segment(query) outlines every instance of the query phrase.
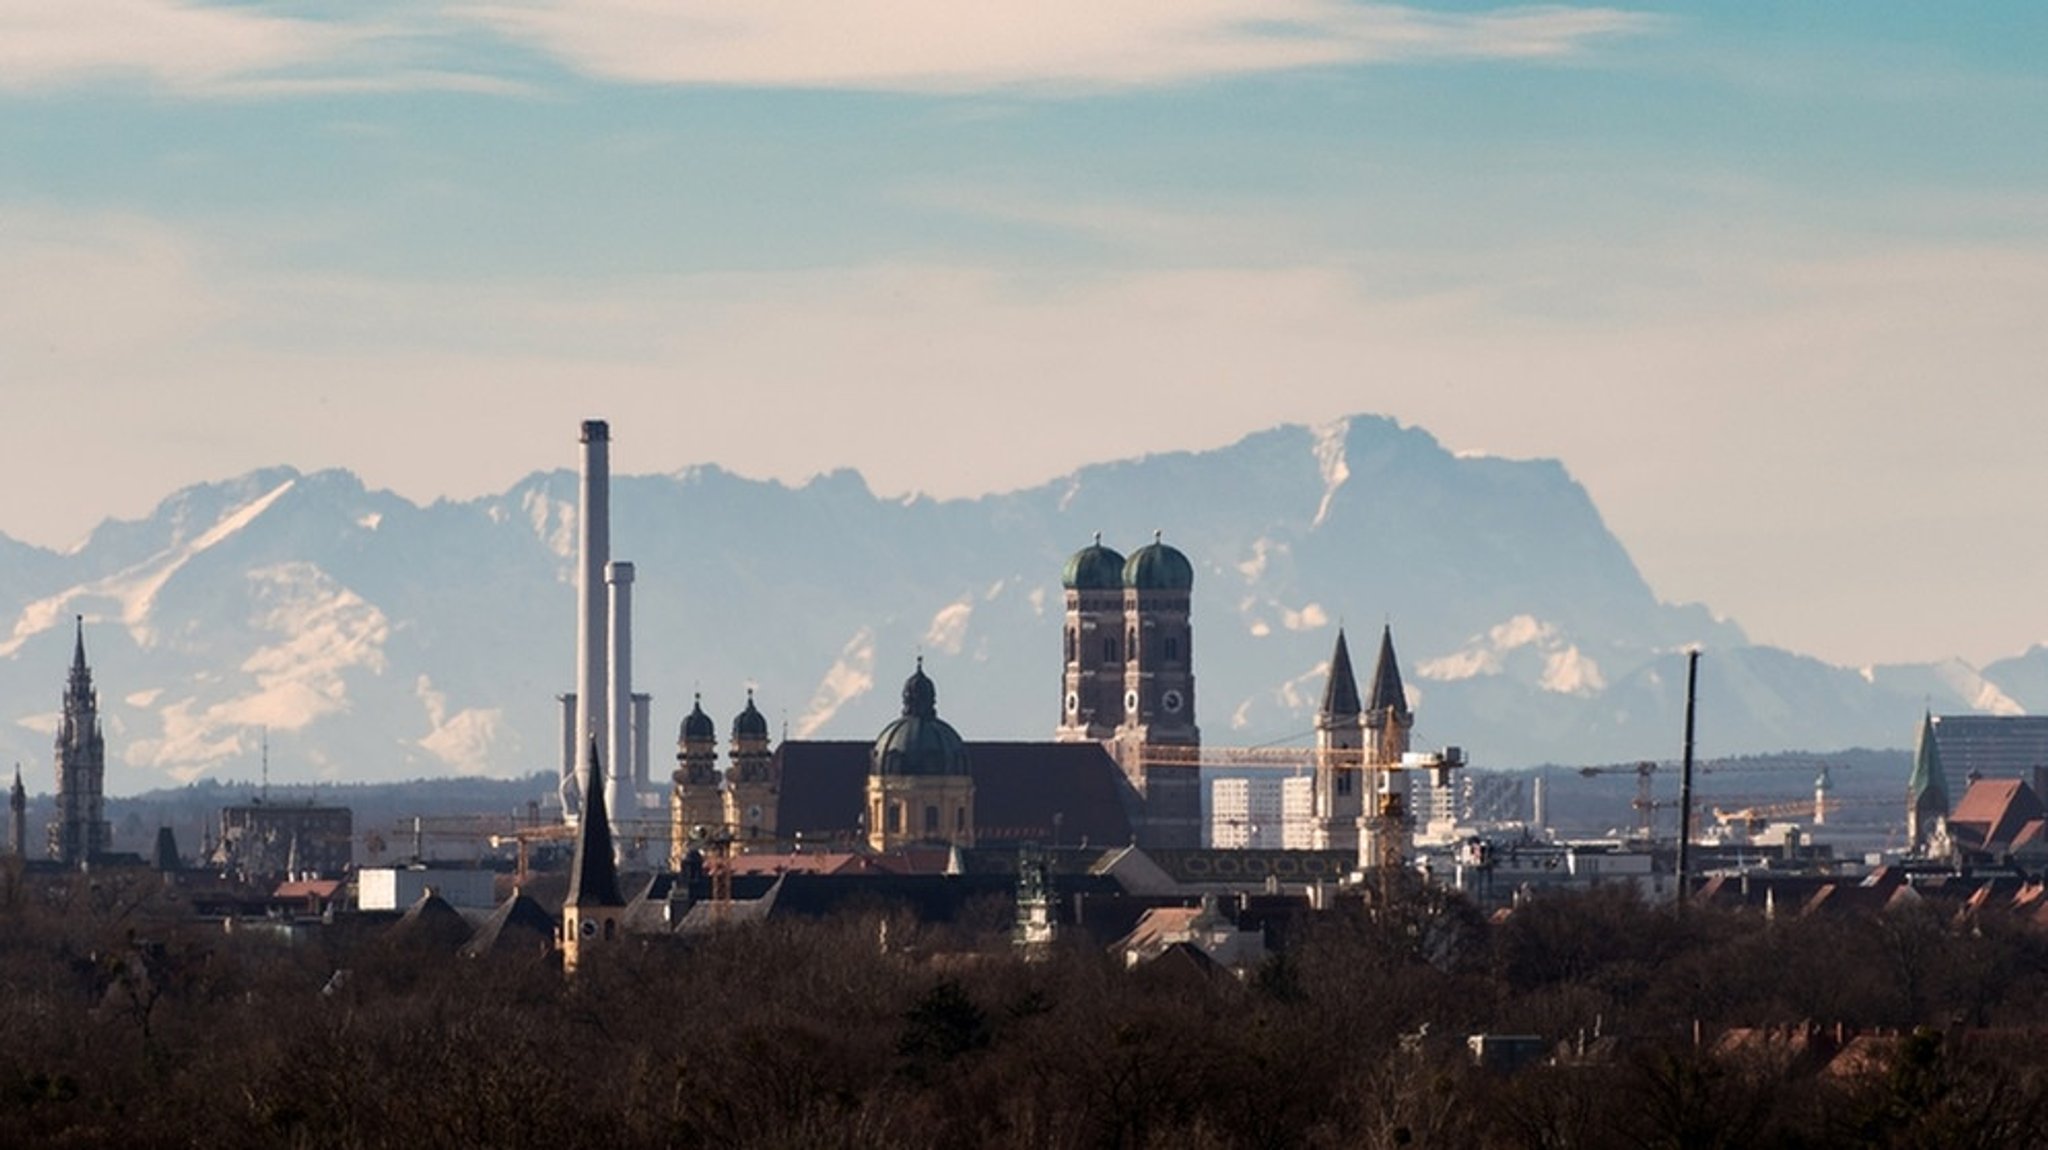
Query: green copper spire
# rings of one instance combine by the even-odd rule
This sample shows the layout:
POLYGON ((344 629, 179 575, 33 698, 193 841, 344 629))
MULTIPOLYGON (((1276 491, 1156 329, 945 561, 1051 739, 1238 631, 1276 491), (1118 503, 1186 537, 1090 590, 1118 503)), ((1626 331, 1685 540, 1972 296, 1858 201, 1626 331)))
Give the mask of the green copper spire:
POLYGON ((1924 714, 1917 744, 1912 772, 1909 781, 1909 802, 1912 809, 1929 817, 1949 814, 1951 803, 1935 737, 1931 711, 1924 714))

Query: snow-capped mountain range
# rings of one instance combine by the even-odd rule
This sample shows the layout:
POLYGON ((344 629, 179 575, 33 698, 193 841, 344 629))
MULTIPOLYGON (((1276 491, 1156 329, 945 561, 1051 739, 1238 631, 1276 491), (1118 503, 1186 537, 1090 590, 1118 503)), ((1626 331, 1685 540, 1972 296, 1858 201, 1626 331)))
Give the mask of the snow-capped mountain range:
MULTIPOLYGON (((1479 766, 1671 758, 1680 742, 1685 646, 1702 643, 1701 749, 1710 755, 1907 743, 1920 709, 2009 713, 2048 709, 2048 648, 1978 670, 1959 663, 1850 669, 1760 645, 1701 606, 1661 603, 1560 463, 1453 456, 1424 431, 1364 415, 1321 428, 1279 427, 1211 452, 1167 454, 1095 465, 1035 488, 968 500, 878 499, 854 472, 832 472, 793 488, 709 468, 612 479, 612 556, 636 562, 634 683, 654 696, 656 776, 695 691, 724 728, 753 685, 760 705, 789 736, 867 738, 898 711, 897 688, 920 653, 938 686, 940 711, 970 739, 1048 737, 1058 717, 1062 563, 1095 534, 1127 553, 1160 531, 1194 561, 1197 716, 1209 744, 1305 742, 1339 622, 1368 653, 1390 621, 1417 718, 1417 745, 1461 744, 1479 766)), ((552 768, 560 753, 557 694, 570 689, 574 666, 577 476, 570 468, 532 475, 499 496, 419 506, 337 470, 305 475, 283 467, 178 491, 142 521, 109 521, 64 554, 0 540, 0 754, 21 762, 34 790, 49 787, 50 738, 71 652, 73 616, 82 614, 109 744, 109 789, 119 794, 202 776, 253 779, 265 729, 273 780, 387 780, 455 774, 514 776, 552 768)))

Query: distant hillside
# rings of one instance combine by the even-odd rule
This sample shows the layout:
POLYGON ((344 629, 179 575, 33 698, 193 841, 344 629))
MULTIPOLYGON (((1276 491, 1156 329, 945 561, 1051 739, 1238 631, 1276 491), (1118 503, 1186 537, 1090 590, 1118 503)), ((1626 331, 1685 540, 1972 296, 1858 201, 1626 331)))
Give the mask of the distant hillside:
MULTIPOLYGON (((1684 646, 1703 643, 1700 749, 1709 755, 1907 742, 1924 699, 1945 711, 2048 705, 2048 656, 2038 651, 1982 671, 1960 666, 1851 670, 1747 642, 1740 628, 1699 606, 1661 603, 1560 463, 1454 456, 1423 430, 1363 416, 1320 428, 1277 427, 1222 449, 1106 462, 1029 489, 970 500, 879 499, 852 472, 827 473, 797 488, 708 468, 614 479, 613 555, 637 562, 635 683, 655 696, 657 759, 664 759, 696 689, 723 727, 753 683, 779 734, 866 738, 897 711, 896 687, 921 651, 938 686, 940 711, 971 738, 1038 738, 1057 720, 1061 564, 1095 532, 1126 552, 1161 530, 1196 563, 1197 719, 1211 744, 1303 740, 1339 621, 1368 641, 1390 620, 1417 711, 1420 744, 1461 743, 1482 766, 1669 757, 1679 744, 1684 646)), ((196 778, 256 775, 259 730, 268 727, 274 780, 391 780, 435 775, 520 776, 553 769, 559 742, 555 698, 572 679, 577 476, 568 469, 533 475, 499 496, 418 506, 337 470, 307 475, 281 467, 176 492, 145 519, 106 523, 63 555, 0 541, 0 691, 0 752, 24 763, 35 790, 50 787, 48 740, 70 650, 70 615, 83 612, 111 750, 110 791, 130 792, 196 778)))

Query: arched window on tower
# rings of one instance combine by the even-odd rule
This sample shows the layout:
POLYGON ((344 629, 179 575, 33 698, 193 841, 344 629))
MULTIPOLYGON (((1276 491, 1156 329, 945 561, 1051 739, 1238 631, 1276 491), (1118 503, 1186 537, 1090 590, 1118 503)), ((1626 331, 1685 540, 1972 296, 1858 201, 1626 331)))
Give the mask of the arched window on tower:
POLYGON ((1076 630, 1068 629, 1066 636, 1066 660, 1070 663, 1074 662, 1077 657, 1078 634, 1076 630))
POLYGON ((1120 661, 1115 638, 1110 636, 1105 636, 1103 640, 1103 657, 1105 662, 1114 663, 1120 661))
POLYGON ((1163 658, 1169 663, 1176 662, 1180 659, 1178 638, 1170 636, 1163 639, 1163 658))
POLYGON ((929 837, 936 837, 940 827, 940 819, 939 808, 935 805, 926 805, 924 812, 924 833, 929 837))

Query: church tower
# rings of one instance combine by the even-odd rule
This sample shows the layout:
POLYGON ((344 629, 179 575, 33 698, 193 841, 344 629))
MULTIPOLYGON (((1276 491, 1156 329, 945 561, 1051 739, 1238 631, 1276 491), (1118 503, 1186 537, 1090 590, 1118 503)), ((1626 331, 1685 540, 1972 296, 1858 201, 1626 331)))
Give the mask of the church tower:
POLYGON ((1102 545, 1099 532, 1091 545, 1071 556, 1063 573, 1065 619, 1061 717, 1054 736, 1060 742, 1104 741, 1112 737, 1123 718, 1125 614, 1123 572, 1126 557, 1102 545))
POLYGON ((1369 733, 1367 738, 1368 764, 1399 764, 1410 748, 1410 733, 1415 722, 1407 701, 1388 625, 1384 629, 1364 715, 1364 724, 1369 733))
POLYGON ((887 851, 914 844, 942 844, 970 848, 975 842, 974 785, 965 744, 955 729, 936 715, 936 687, 924 671, 920 657, 913 675, 904 683, 902 715, 882 730, 872 748, 866 791, 868 841, 872 850, 887 851))
POLYGON ((1315 761, 1310 846, 1318 850, 1356 850, 1359 821, 1364 812, 1364 773, 1365 717, 1344 632, 1340 626, 1330 666, 1324 697, 1316 716, 1315 761))
POLYGON ((627 905, 621 891, 614 854, 610 822, 605 801, 605 786, 600 751, 594 736, 589 747, 583 790, 584 801, 571 864, 568 891, 563 908, 561 944, 565 973, 573 974, 586 956, 586 949, 616 942, 622 934, 627 905))
POLYGON ((1946 836, 1946 820, 1951 810, 1945 777, 1935 736, 1935 723, 1930 712, 1924 712, 1908 786, 1907 843, 1910 853, 1922 857, 1941 854, 1946 836))
POLYGON ((768 722, 759 710, 749 689, 745 709, 733 720, 724 823, 729 826, 736 841, 743 844, 774 844, 777 840, 777 807, 779 799, 779 780, 775 776, 773 756, 770 748, 768 722))
POLYGON ((1195 848, 1201 845, 1201 802, 1198 765, 1199 730, 1196 724, 1191 632, 1192 565, 1181 551, 1166 545, 1156 533, 1154 541, 1134 552, 1124 566, 1124 713, 1113 735, 1117 758, 1145 803, 1140 845, 1195 848))
POLYGON ((709 834, 726 823, 726 796, 717 767, 715 723, 703 710, 699 694, 689 715, 683 719, 678 742, 677 768, 674 772, 671 800, 670 869, 679 873, 692 842, 694 828, 704 827, 709 834))
POLYGON ((1409 749, 1413 721, 1398 668, 1389 626, 1384 631, 1362 721, 1364 728, 1364 769, 1362 781, 1371 790, 1359 822, 1358 846, 1362 867, 1389 865, 1406 855, 1410 828, 1409 793, 1411 772, 1398 768, 1409 749))
POLYGON ((69 680, 62 704, 62 715, 55 741, 57 784, 57 821, 51 828, 51 855, 59 862, 68 867, 80 866, 110 847, 110 829, 104 818, 104 740, 97 712, 97 696, 83 646, 82 616, 77 618, 77 636, 69 680))

